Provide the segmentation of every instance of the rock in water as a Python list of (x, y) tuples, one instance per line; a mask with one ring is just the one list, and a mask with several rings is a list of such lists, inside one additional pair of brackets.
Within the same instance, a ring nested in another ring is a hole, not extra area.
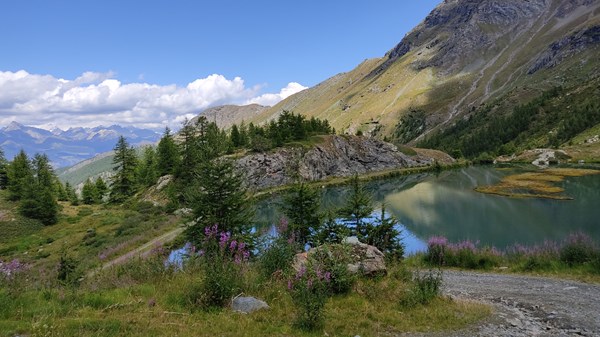
[(232, 310), (247, 314), (259, 310), (264, 309), (268, 309), (270, 308), (267, 303), (261, 300), (257, 299), (253, 297), (235, 297), (232, 302)]

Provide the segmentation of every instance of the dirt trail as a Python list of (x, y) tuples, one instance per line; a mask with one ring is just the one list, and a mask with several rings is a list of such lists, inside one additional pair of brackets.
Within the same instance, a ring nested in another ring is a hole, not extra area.
[(444, 271), (444, 294), (459, 299), (474, 300), (491, 305), (494, 311), (490, 318), (476, 326), (461, 331), (430, 334), (407, 334), (403, 336), (531, 336), (600, 336), (600, 285), (585, 284), (580, 282), (518, 275), (489, 274), (458, 271)]
[(93, 270), (86, 276), (91, 277), (97, 272), (115, 265), (123, 263), (133, 258), (138, 257), (144, 257), (151, 253), (153, 248), (157, 247), (174, 240), (175, 238), (185, 230), (185, 227), (178, 227), (136, 248), (105, 263), (98, 269)]

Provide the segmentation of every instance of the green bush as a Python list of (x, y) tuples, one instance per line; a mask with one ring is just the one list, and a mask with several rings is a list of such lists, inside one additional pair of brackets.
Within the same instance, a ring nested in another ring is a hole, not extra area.
[(294, 305), (296, 309), (296, 316), (295, 325), (302, 330), (312, 331), (321, 328), (324, 322), (324, 308), (330, 293), (330, 289), (331, 273), (321, 265), (319, 261), (309, 258), (307, 264), (300, 269), (293, 277), (288, 280), (288, 289)]
[(576, 233), (569, 236), (565, 241), (559, 252), (560, 256), (560, 260), (570, 266), (580, 265), (592, 261), (597, 254), (597, 249), (593, 241), (586, 235), (580, 233)]
[(351, 246), (342, 244), (335, 244), (331, 245), (324, 245), (310, 254), (310, 258), (314, 263), (319, 265), (322, 269), (330, 272), (329, 291), (333, 294), (346, 294), (351, 290), (356, 281), (357, 277), (356, 275), (349, 272), (348, 265), (351, 261)]
[(405, 306), (422, 305), (429, 304), (432, 300), (440, 295), (443, 278), (441, 271), (428, 270), (426, 273), (422, 274), (418, 271), (417, 271), (407, 295), (401, 300), (401, 305)]
[(270, 278), (273, 274), (278, 273), (286, 274), (290, 270), (292, 262), (296, 253), (299, 249), (298, 245), (292, 240), (287, 239), (283, 237), (278, 237), (273, 240), (266, 250), (264, 250), (260, 256), (258, 265), (261, 275), (266, 278)]
[(243, 273), (250, 254), (247, 245), (243, 242), (239, 242), (231, 236), (229, 232), (222, 232), (218, 230), (218, 225), (205, 228), (205, 236), (202, 247), (202, 253), (199, 259), (200, 265), (204, 273), (204, 277), (201, 283), (202, 292), (201, 297), (192, 302), (196, 304), (201, 304), (203, 309), (211, 309), (220, 308), (226, 305), (233, 296), (240, 292), (243, 284)]

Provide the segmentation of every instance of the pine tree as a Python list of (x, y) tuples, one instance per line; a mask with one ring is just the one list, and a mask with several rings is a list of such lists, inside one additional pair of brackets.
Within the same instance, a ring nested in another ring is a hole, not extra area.
[(122, 202), (131, 196), (135, 193), (135, 174), (137, 163), (135, 150), (131, 147), (123, 136), (120, 137), (114, 149), (115, 155), (113, 161), (114, 166), (113, 169), (115, 173), (111, 180), (111, 189), (110, 198), (111, 202)]
[(238, 126), (235, 124), (234, 124), (231, 129), (230, 134), (230, 140), (234, 148), (239, 148), (242, 146), (242, 142), (241, 137)]
[(187, 229), (186, 236), (191, 242), (198, 243), (202, 240), (205, 228), (217, 224), (220, 231), (228, 231), (237, 238), (243, 237), (248, 241), (252, 225), (252, 211), (246, 189), (244, 187), (242, 177), (235, 171), (233, 163), (227, 160), (212, 160), (204, 163), (197, 173), (196, 184), (188, 190), (189, 198), (192, 202), (192, 207), (194, 211), (194, 216), (198, 219), (197, 224)]
[(284, 197), (283, 212), (289, 219), (289, 223), (288, 230), (295, 235), (297, 240), (302, 244), (306, 244), (309, 240), (311, 234), (317, 231), (321, 225), (322, 217), (320, 212), (321, 198), (319, 191), (303, 182), (293, 186), (288, 194)]
[(78, 206), (79, 204), (79, 199), (76, 193), (74, 188), (71, 186), (69, 182), (66, 182), (65, 185), (65, 190), (69, 200), (72, 206)]
[(81, 196), (82, 198), (82, 202), (89, 205), (97, 202), (99, 198), (98, 197), (97, 188), (96, 190), (96, 185), (88, 178), (84, 184), (82, 188)]
[(143, 186), (151, 186), (155, 184), (158, 179), (158, 174), (156, 154), (153, 147), (147, 146), (144, 150), (142, 158), (139, 165), (138, 164), (137, 177), (138, 183)]
[(401, 259), (404, 253), (404, 246), (400, 237), (401, 232), (395, 227), (398, 225), (398, 221), (392, 216), (387, 216), (386, 214), (385, 205), (382, 205), (380, 217), (373, 223), (366, 224), (367, 230), (367, 235), (365, 243), (376, 247), (390, 258)]
[(340, 216), (342, 216), (347, 223), (353, 227), (353, 234), (357, 236), (360, 240), (364, 240), (367, 235), (367, 231), (363, 220), (371, 215), (374, 209), (372, 205), (371, 197), (361, 184), (357, 175), (354, 175), (350, 182), (351, 189), (345, 204), (340, 211)]
[(202, 138), (206, 134), (205, 119), (199, 117), (197, 125), (199, 130), (191, 123), (186, 120), (179, 134), (182, 140), (180, 144), (180, 153), (181, 161), (179, 166), (175, 173), (180, 182), (184, 186), (188, 186), (192, 183), (195, 170), (200, 161), (198, 134), (199, 132)]
[(55, 182), (55, 188), (56, 194), (58, 201), (69, 201), (69, 196), (65, 188), (62, 183), (59, 179), (56, 179)]
[(36, 154), (33, 161), (33, 166), (35, 175), (31, 179), (27, 179), (29, 182), (24, 189), (22, 200), (19, 207), (21, 214), (28, 217), (40, 220), (45, 225), (50, 225), (56, 223), (58, 219), (58, 203), (57, 203), (54, 189), (55, 177), (52, 167), (50, 165), (48, 158), (45, 154)]
[(8, 190), (9, 192), (8, 199), (14, 201), (20, 200), (23, 196), (27, 185), (32, 183), (33, 175), (31, 163), (28, 157), (24, 151), (20, 150), (8, 167), (7, 171), (8, 183)]
[(107, 194), (109, 189), (108, 188), (108, 187), (102, 178), (103, 177), (97, 177), (96, 181), (95, 182), (95, 186), (97, 193), (98, 198), (98, 202), (102, 202), (104, 198)]
[(8, 167), (8, 162), (5, 157), (4, 151), (0, 148), (0, 189), (6, 189), (8, 186), (8, 171), (7, 173)]
[(176, 169), (180, 164), (180, 156), (178, 146), (175, 142), (171, 134), (171, 130), (166, 126), (163, 136), (159, 142), (157, 148), (156, 152), (157, 160), (157, 167), (158, 175), (162, 176), (170, 174), (174, 174)]

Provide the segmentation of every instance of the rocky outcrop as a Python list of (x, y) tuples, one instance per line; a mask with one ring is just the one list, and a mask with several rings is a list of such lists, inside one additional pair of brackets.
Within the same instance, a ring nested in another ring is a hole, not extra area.
[(246, 177), (250, 188), (259, 189), (289, 184), (300, 178), (307, 181), (316, 181), (334, 177), (346, 177), (358, 174), (394, 169), (431, 165), (435, 161), (430, 157), (422, 155), (409, 156), (402, 153), (394, 145), (375, 139), (353, 136), (327, 136), (322, 142), (308, 149), (300, 147), (287, 147), (278, 149), (272, 152), (249, 155), (237, 160), (237, 167)]
[[(387, 273), (384, 254), (376, 247), (359, 242), (356, 237), (348, 237), (350, 238), (345, 238), (343, 244), (348, 246), (349, 260), (347, 267), (348, 271), (353, 274), (360, 274), (366, 276), (371, 276), (383, 274)], [(313, 248), (306, 252), (297, 254), (294, 258), (293, 265), (293, 269), (298, 272), (305, 266), (311, 254), (314, 254), (325, 248), (322, 246)]]
[(542, 69), (546, 69), (554, 67), (566, 59), (593, 46), (600, 45), (600, 24), (575, 33), (551, 44), (546, 51), (539, 56), (528, 71), (528, 74), (533, 74)]

